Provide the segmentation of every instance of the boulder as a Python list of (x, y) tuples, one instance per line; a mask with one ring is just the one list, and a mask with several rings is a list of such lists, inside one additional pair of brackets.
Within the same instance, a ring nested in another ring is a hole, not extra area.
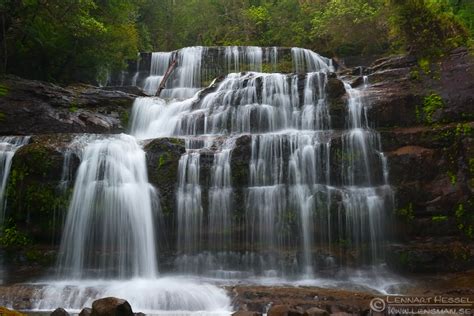
[(79, 316), (90, 316), (92, 312), (92, 309), (90, 308), (83, 308), (79, 314)]
[(51, 316), (69, 316), (69, 314), (65, 309), (61, 308), (57, 308), (57, 309), (53, 311), (50, 315)]
[(113, 297), (108, 297), (97, 300), (92, 303), (92, 309), (91, 316), (135, 316), (130, 305), (126, 300)]
[(159, 190), (162, 209), (162, 211), (165, 217), (171, 216), (175, 209), (178, 169), (180, 157), (185, 153), (185, 145), (183, 139), (175, 138), (160, 138), (149, 141), (144, 147), (146, 154), (146, 158), (149, 181)]
[(328, 97), (331, 99), (336, 99), (340, 98), (346, 94), (346, 90), (343, 82), (339, 79), (334, 77), (330, 77), (328, 80), (327, 85), (327, 89)]
[(75, 135), (64, 134), (33, 136), (27, 144), (17, 150), (13, 158), (10, 174), (7, 184), (6, 195), (8, 202), (5, 212), (5, 218), (12, 218), (18, 227), (27, 230), (29, 236), (33, 238), (33, 242), (44, 242), (51, 243), (52, 240), (58, 242), (61, 235), (62, 223), (61, 219), (65, 217), (73, 182), (72, 175), (74, 175), (79, 165), (79, 157), (73, 153), (70, 157), (68, 166), (71, 177), (68, 184), (61, 188), (61, 183), (66, 149)]

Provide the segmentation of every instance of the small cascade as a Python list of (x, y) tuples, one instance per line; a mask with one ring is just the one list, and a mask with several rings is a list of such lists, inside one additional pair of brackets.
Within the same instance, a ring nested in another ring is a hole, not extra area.
[(211, 171), (211, 182), (209, 190), (209, 247), (212, 251), (224, 253), (231, 251), (232, 210), (233, 192), (231, 173), (231, 153), (235, 145), (235, 138), (229, 138), (222, 144), (221, 149), (214, 154), (213, 165)]
[(156, 252), (154, 233), (152, 204), (156, 198), (154, 190), (148, 182), (145, 163), (145, 154), (133, 137), (122, 135), (116, 137), (94, 140), (85, 147), (75, 182), (72, 200), (69, 208), (63, 233), (58, 263), (59, 274), (64, 277), (81, 278), (86, 276), (113, 277), (155, 277), (157, 273)]
[(252, 262), (258, 270), (270, 272), (278, 269), (278, 252), (284, 248), (286, 236), (283, 232), (282, 221), (285, 215), (287, 198), (285, 185), (283, 184), (284, 148), (284, 135), (263, 134), (261, 135), (256, 135), (252, 137), (250, 169), (250, 182), (247, 193), (246, 204), (246, 216), (247, 244), (251, 246), (252, 252), (257, 254), (266, 253), (265, 257), (266, 261), (261, 262), (261, 256), (256, 256), (257, 262)]
[[(153, 52), (151, 56), (150, 74), (145, 80), (143, 88), (145, 93), (149, 95), (155, 95), (157, 91), (163, 77), (169, 66), (172, 57), (172, 53), (166, 52)], [(134, 77), (135, 83), (136, 86), (136, 80), (135, 76), (138, 78), (138, 70)]]
[(196, 92), (200, 90), (202, 86), (201, 77), (201, 66), (202, 56), (206, 49), (202, 47), (188, 47), (177, 51), (177, 65), (166, 85), (166, 88), (161, 92), (161, 97), (166, 98), (171, 98), (182, 99), (191, 98)]
[(18, 149), (29, 142), (30, 137), (24, 136), (2, 136), (0, 139), (0, 224), (2, 224), (4, 219), (4, 209), (6, 201), (5, 200), (6, 189), (12, 163), (13, 156)]
[(267, 47), (265, 50), (265, 55), (267, 64), (270, 64), (272, 72), (277, 72), (278, 70), (278, 48), (276, 47)]
[(186, 140), (186, 153), (180, 158), (178, 170), (178, 176), (177, 207), (177, 219), (179, 232), (177, 250), (183, 257), (179, 266), (182, 271), (191, 271), (196, 272), (196, 268), (186, 257), (200, 252), (202, 246), (203, 214), (203, 210), (201, 198), (200, 173), (200, 154), (196, 144), (189, 140)]
[(285, 49), (274, 47), (238, 46), (227, 46), (225, 47), (187, 47), (173, 52), (153, 52), (150, 57), (143, 54), (142, 58), (150, 58), (150, 69), (143, 85), (137, 82), (140, 72), (140, 62), (137, 63), (137, 70), (133, 76), (127, 80), (134, 85), (141, 85), (145, 92), (150, 95), (155, 95), (162, 79), (172, 61), (176, 60), (176, 65), (165, 85), (165, 89), (161, 92), (160, 97), (167, 99), (184, 99), (191, 98), (198, 91), (209, 84), (214, 78), (226, 75), (230, 73), (249, 72), (265, 72), (265, 73), (282, 71), (282, 67), (288, 72), (287, 66), (280, 65), (280, 61), (292, 60), (294, 72), (303, 74), (308, 72), (333, 70), (330, 60), (319, 55), (309, 50), (299, 48)]
[[(229, 138), (222, 143), (217, 139), (211, 137), (206, 139), (194, 139), (190, 138), (186, 140), (186, 152), (179, 161), (178, 176), (177, 210), (178, 232), (178, 257), (175, 263), (180, 271), (188, 273), (200, 273), (220, 270), (229, 260), (231, 249), (232, 211), (233, 190), (231, 182), (231, 173), (230, 158), (235, 142), (234, 138)], [(201, 187), (200, 166), (201, 153), (209, 155), (211, 148), (215, 149), (212, 166), (210, 170), (210, 183), (208, 191), (204, 193)], [(202, 199), (207, 192), (207, 199), (208, 211), (204, 212)]]
[[(355, 249), (362, 249), (364, 243), (369, 243), (368, 261), (374, 263), (383, 261), (383, 225), (384, 211), (393, 207), (393, 192), (388, 183), (388, 170), (386, 160), (381, 150), (380, 138), (377, 132), (369, 128), (366, 112), (367, 101), (364, 95), (364, 90), (368, 84), (367, 77), (364, 77), (364, 86), (360, 89), (355, 89), (345, 82), (346, 91), (349, 97), (348, 101), (347, 124), (348, 131), (343, 136), (343, 150), (348, 153), (348, 158), (343, 160), (343, 182), (346, 186), (342, 201), (346, 211), (345, 228), (346, 233), (350, 238)], [(379, 169), (381, 174), (373, 171)]]
[[(327, 128), (330, 120), (325, 99), (325, 90), (326, 74), (322, 72), (309, 73), (305, 79), (300, 80), (298, 76), (293, 75), (256, 73), (251, 72), (244, 74), (230, 74), (222, 81), (214, 92), (208, 93), (203, 99), (195, 98), (169, 104), (165, 100), (158, 99), (140, 98), (136, 100), (132, 115), (132, 133), (142, 138), (176, 135), (214, 135), (230, 133), (253, 133), (277, 131), (285, 129), (320, 129)], [(317, 90), (311, 85), (317, 84)]]
[(131, 85), (133, 86), (137, 86), (138, 79), (140, 74), (140, 54), (138, 54), (137, 59), (137, 64), (136, 71), (133, 77), (132, 76)]
[(298, 73), (302, 73), (318, 71), (320, 69), (324, 69), (333, 70), (332, 63), (331, 59), (326, 58), (319, 55), (312, 51), (307, 49), (293, 47), (291, 51), (293, 63), (293, 72)]
[(233, 72), (248, 71), (262, 72), (263, 50), (261, 47), (249, 46), (241, 47), (233, 46), (229, 46), (225, 47), (224, 56), (225, 62), (227, 66), (227, 73)]

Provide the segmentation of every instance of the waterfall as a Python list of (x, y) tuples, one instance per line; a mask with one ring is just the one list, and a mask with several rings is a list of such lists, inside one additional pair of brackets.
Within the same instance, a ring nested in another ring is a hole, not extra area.
[(145, 154), (133, 137), (122, 135), (116, 137), (94, 140), (85, 147), (74, 186), (74, 190), (63, 233), (58, 262), (60, 275), (68, 277), (81, 278), (96, 274), (100, 277), (153, 277), (157, 276), (156, 248), (154, 240), (153, 212), (152, 205), (156, 197), (153, 187), (148, 183), (145, 162)]
[(13, 157), (15, 153), (18, 149), (24, 145), (29, 142), (30, 137), (20, 136), (2, 136), (0, 139), (0, 225), (3, 224), (4, 216), (5, 202), (6, 204), (5, 197), (8, 179), (10, 172)]
[[(392, 206), (393, 198), (386, 158), (382, 152), (379, 134), (371, 128), (365, 110), (369, 105), (364, 93), (368, 83), (365, 77), (363, 87), (357, 89), (344, 82), (347, 100), (344, 128), (337, 129), (331, 116), (331, 100), (328, 96), (328, 81), (333, 79), (331, 60), (306, 49), (294, 48), (284, 51), (275, 47), (216, 47), (209, 58), (211, 48), (189, 47), (172, 52), (155, 52), (151, 54), (150, 73), (143, 84), (146, 93), (154, 96), (170, 63), (176, 59), (177, 65), (160, 97), (142, 97), (135, 100), (132, 111), (130, 133), (103, 137), (92, 135), (76, 138), (65, 152), (60, 188), (65, 190), (73, 180), (70, 167), (72, 154), (81, 158), (63, 231), (57, 266), (58, 275), (62, 281), (51, 282), (37, 293), (36, 310), (47, 310), (62, 305), (75, 309), (88, 305), (97, 297), (112, 295), (128, 299), (135, 309), (158, 311), (196, 311), (229, 313), (230, 301), (222, 289), (187, 279), (166, 278), (158, 275), (158, 262), (164, 262), (174, 272), (222, 278), (254, 278), (259, 276), (310, 279), (329, 275), (339, 275), (347, 269), (374, 265), (383, 262), (384, 215)], [(159, 191), (148, 182), (145, 153), (142, 147), (148, 139), (174, 137), (184, 140), (184, 152), (179, 159), (174, 186), (175, 207), (170, 213), (170, 250), (160, 258), (155, 239), (161, 228)], [(4, 193), (13, 153), (29, 139), (3, 136), (0, 140), (0, 206), (4, 204)], [(270, 73), (261, 71), (278, 69), (282, 60), (292, 64), (293, 73)], [(219, 72), (219, 78), (203, 91), (213, 70)], [(132, 83), (137, 84), (138, 68)]]
[[(223, 288), (189, 279), (173, 277), (158, 277), (157, 250), (154, 238), (159, 209), (159, 205), (155, 190), (148, 182), (145, 161), (145, 154), (134, 137), (123, 134), (106, 138), (91, 137), (77, 138), (72, 144), (83, 147), (79, 154), (81, 160), (74, 187), (74, 191), (64, 229), (58, 262), (58, 271), (62, 280), (40, 284), (39, 290), (33, 292), (33, 311), (50, 311), (61, 305), (77, 314), (84, 306), (91, 306), (96, 299), (113, 296), (125, 299), (137, 310), (151, 314), (166, 315), (179, 311), (179, 315), (207, 314), (205, 315), (228, 316), (231, 310), (230, 301)], [(181, 186), (188, 198), (181, 199), (189, 203), (179, 207), (187, 221), (192, 215), (188, 212), (195, 210), (194, 205), (200, 204), (192, 199), (201, 197), (194, 192), (199, 174), (199, 157), (190, 153), (188, 163), (183, 155), (183, 169), (189, 170), (189, 175), (184, 175)], [(193, 246), (192, 237), (197, 236), (192, 232), (183, 241), (183, 247)], [(194, 148), (191, 142), (189, 148)], [(194, 227), (192, 222), (189, 227)]]
[[(359, 265), (381, 262), (382, 257), (383, 223), (384, 211), (390, 208), (392, 191), (388, 183), (388, 171), (377, 133), (369, 128), (365, 112), (366, 104), (363, 89), (354, 89), (346, 83), (347, 103), (346, 130), (332, 131), (327, 92), (328, 73), (333, 70), (330, 60), (306, 49), (292, 48), (291, 53), (294, 74), (268, 73), (255, 72), (263, 62), (278, 63), (278, 50), (273, 48), (237, 47), (233, 46), (222, 49), (227, 70), (237, 72), (228, 74), (209, 91), (202, 96), (198, 93), (183, 101), (143, 98), (137, 99), (134, 105), (132, 119), (132, 133), (140, 138), (180, 136), (186, 140), (186, 152), (179, 160), (177, 204), (177, 265), (181, 271), (201, 273), (221, 271), (218, 275), (235, 275), (233, 270), (269, 276), (299, 274), (309, 277), (313, 276), (321, 269), (333, 266), (341, 251), (352, 251)], [(231, 159), (235, 140), (245, 134), (251, 134), (249, 176), (243, 199), (244, 221), (235, 220), (236, 207), (233, 198)], [(196, 74), (202, 62), (203, 48), (178, 50), (182, 60), (187, 60), (183, 69), (192, 69), (182, 81), (194, 84), (175, 84), (176, 87), (194, 86), (198, 82)], [(214, 152), (209, 184), (205, 184), (200, 176), (201, 156), (204, 151)], [(238, 236), (232, 236), (230, 227), (239, 230)], [(234, 248), (236, 242), (245, 247), (239, 251)], [(281, 256), (291, 250), (297, 253), (293, 256)], [(344, 259), (340, 259), (339, 266), (345, 266)]]
[[(388, 183), (388, 172), (386, 160), (381, 150), (380, 138), (377, 132), (369, 128), (366, 112), (367, 102), (364, 96), (364, 90), (368, 84), (367, 77), (364, 77), (364, 86), (360, 89), (354, 89), (347, 83), (343, 84), (349, 97), (346, 123), (349, 130), (343, 136), (343, 148), (350, 156), (343, 161), (343, 181), (346, 186), (343, 196), (343, 204), (346, 211), (345, 221), (346, 235), (351, 237), (355, 249), (360, 249), (367, 241), (370, 246), (369, 262), (379, 262), (383, 260), (383, 249), (382, 245), (383, 237), (383, 228), (384, 211), (390, 209), (393, 195), (392, 190)], [(382, 171), (379, 175), (373, 172), (377, 166)]]

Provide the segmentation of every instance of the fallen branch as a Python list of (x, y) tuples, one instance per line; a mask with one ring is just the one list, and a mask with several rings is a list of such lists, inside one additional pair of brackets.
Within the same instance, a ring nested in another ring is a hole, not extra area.
[(174, 59), (170, 65), (169, 66), (164, 75), (162, 80), (161, 81), (158, 89), (155, 95), (159, 97), (163, 89), (165, 88), (166, 82), (173, 71), (177, 63), (177, 59)]

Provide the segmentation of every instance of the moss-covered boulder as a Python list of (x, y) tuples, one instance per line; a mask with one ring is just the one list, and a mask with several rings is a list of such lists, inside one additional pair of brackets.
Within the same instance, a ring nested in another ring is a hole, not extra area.
[[(12, 219), (18, 228), (26, 232), (34, 242), (45, 243), (57, 242), (61, 234), (63, 221), (67, 210), (71, 188), (61, 187), (61, 183), (64, 166), (64, 156), (65, 148), (74, 135), (46, 135), (32, 137), (30, 143), (20, 148), (14, 155), (6, 195), (7, 202), (6, 213), (6, 219)], [(68, 166), (69, 172), (73, 174), (78, 167), (79, 161), (77, 157), (73, 155)]]
[(185, 146), (184, 139), (174, 138), (160, 138), (149, 141), (144, 147), (146, 153), (147, 167), (149, 180), (159, 191), (162, 211), (165, 217), (170, 217), (174, 211), (176, 203), (176, 195), (178, 168), (180, 158), (185, 152)]

